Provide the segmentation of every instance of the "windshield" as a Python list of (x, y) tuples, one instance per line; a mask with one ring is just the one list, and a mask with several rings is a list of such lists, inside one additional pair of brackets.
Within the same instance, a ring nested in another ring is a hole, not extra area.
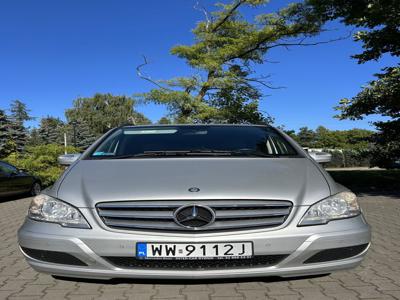
[(181, 126), (127, 127), (119, 129), (106, 138), (89, 156), (92, 159), (115, 159), (132, 158), (153, 157), (206, 156), (233, 156), (266, 157), (296, 156), (298, 155), (294, 148), (273, 128), (260, 126), (214, 126), (200, 125), (192, 126)]

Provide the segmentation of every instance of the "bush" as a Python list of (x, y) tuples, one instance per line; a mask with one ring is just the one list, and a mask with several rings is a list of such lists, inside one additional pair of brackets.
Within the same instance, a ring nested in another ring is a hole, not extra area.
[[(46, 187), (54, 183), (66, 168), (58, 164), (57, 160), (58, 156), (64, 154), (64, 146), (53, 144), (43, 145), (26, 147), (25, 152), (21, 153), (14, 152), (4, 159), (6, 161), (16, 166), (17, 167), (25, 170), (31, 174), (40, 178), (44, 187)], [(73, 147), (68, 147), (67, 149), (68, 153), (77, 153), (78, 151)]]
[(369, 167), (370, 163), (371, 155), (368, 150), (357, 150), (345, 149), (343, 150), (324, 150), (324, 152), (332, 153), (332, 158), (331, 162), (327, 163), (325, 166), (329, 168), (355, 167)]

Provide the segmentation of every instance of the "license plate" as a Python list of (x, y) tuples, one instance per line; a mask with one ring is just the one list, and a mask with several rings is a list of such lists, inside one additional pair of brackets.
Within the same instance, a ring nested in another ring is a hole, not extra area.
[(136, 244), (136, 257), (140, 259), (226, 259), (249, 258), (253, 257), (253, 246), (252, 242), (217, 243), (147, 243), (141, 242)]

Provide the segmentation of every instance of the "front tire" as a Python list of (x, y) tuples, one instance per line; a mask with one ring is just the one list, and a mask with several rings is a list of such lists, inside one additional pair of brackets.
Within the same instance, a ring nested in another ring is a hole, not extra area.
[(40, 194), (41, 190), (41, 184), (38, 182), (34, 182), (31, 188), (30, 194), (32, 195), (30, 196), (35, 196)]

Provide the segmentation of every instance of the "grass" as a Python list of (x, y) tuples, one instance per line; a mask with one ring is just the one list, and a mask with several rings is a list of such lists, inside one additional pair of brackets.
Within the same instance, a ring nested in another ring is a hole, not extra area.
[(400, 191), (400, 170), (333, 170), (329, 171), (330, 175), (334, 178), (335, 181), (349, 188), (354, 191), (359, 192), (387, 192)]

